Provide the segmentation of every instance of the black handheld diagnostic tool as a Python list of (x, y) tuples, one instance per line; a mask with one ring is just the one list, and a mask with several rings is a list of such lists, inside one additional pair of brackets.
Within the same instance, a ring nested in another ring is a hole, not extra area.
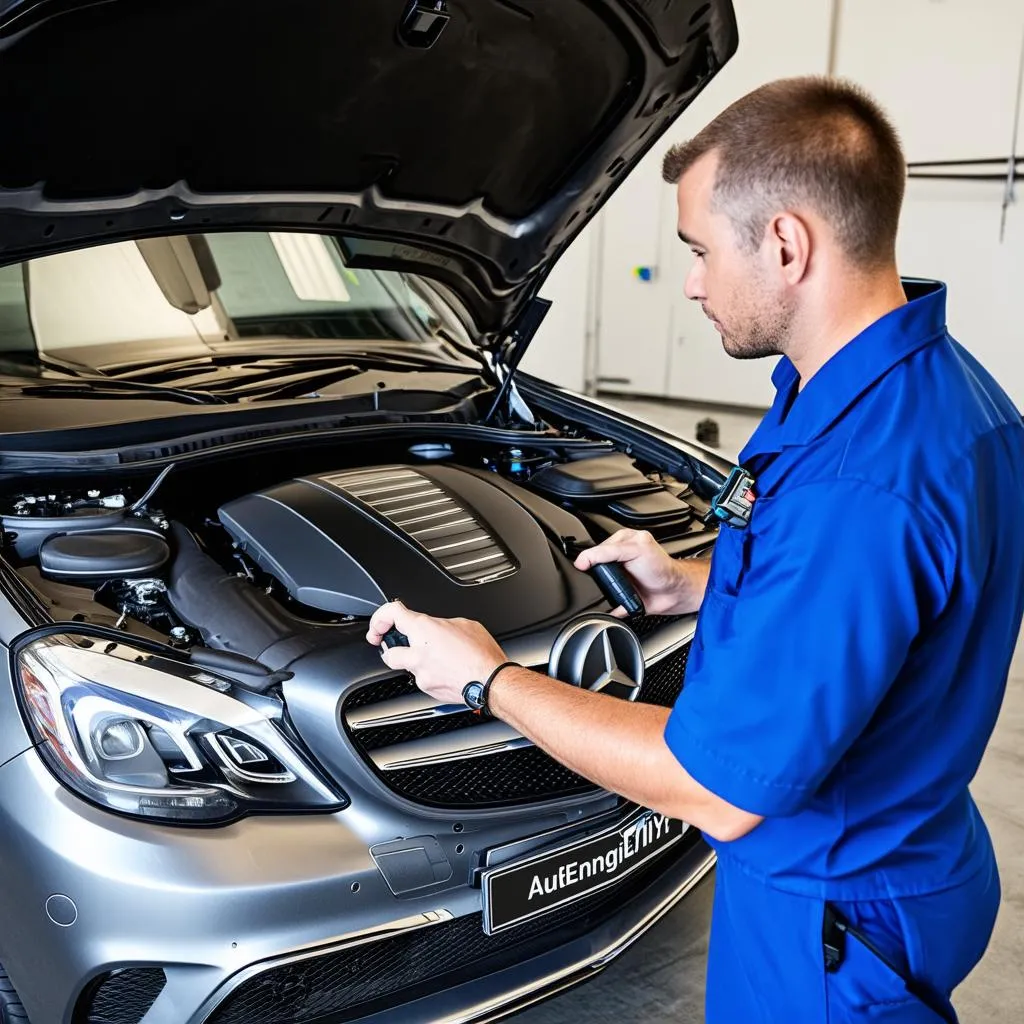
[(408, 637), (397, 629), (396, 627), (392, 627), (383, 635), (381, 645), (384, 648), (390, 649), (396, 647), (410, 647)]
[(590, 572), (604, 595), (614, 607), (621, 605), (630, 617), (644, 612), (644, 605), (624, 568), (618, 563), (604, 563), (593, 566)]
[[(631, 616), (644, 613), (644, 605), (626, 571), (621, 564), (613, 562), (594, 565), (589, 571), (602, 593), (614, 608), (620, 606)], [(562, 539), (566, 555), (574, 559), (581, 552), (594, 544), (578, 541), (570, 536)]]

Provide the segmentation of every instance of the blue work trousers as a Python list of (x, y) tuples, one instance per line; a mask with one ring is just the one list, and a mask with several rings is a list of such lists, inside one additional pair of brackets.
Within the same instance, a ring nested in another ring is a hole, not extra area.
[[(718, 863), (706, 991), (706, 1024), (942, 1024), (939, 1016), (907, 991), (901, 978), (852, 936), (846, 936), (844, 961), (835, 972), (826, 971), (822, 940), (825, 900), (779, 891), (724, 857)], [(863, 931), (889, 960), (946, 1001), (983, 955), (992, 932), (1001, 895), (995, 861), (958, 887), (921, 896), (853, 902), (831, 901), (851, 925)]]

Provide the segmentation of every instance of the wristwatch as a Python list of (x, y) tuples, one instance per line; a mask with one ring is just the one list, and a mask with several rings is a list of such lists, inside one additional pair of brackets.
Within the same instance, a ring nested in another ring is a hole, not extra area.
[(464, 687), (462, 693), (464, 703), (476, 714), (488, 718), (494, 717), (488, 708), (488, 697), (490, 686), (499, 672), (508, 667), (522, 667), (516, 662), (504, 662), (492, 671), (484, 682), (474, 680), (467, 683)]

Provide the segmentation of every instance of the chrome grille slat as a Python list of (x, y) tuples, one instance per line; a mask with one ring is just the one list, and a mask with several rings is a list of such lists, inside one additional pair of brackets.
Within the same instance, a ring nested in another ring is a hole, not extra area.
[(419, 691), (416, 693), (394, 698), (374, 704), (356, 708), (346, 713), (346, 721), (353, 730), (362, 730), (396, 725), (465, 713), (467, 709), (464, 704), (439, 704), (426, 693)]
[(379, 769), (386, 772), (493, 755), (533, 744), (515, 730), (501, 722), (492, 722), (469, 729), (460, 730), (379, 749), (371, 752), (370, 756)]

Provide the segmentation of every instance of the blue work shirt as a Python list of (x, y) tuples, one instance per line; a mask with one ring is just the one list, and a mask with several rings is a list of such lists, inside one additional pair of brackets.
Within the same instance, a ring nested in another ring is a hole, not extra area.
[(777, 399), (739, 458), (756, 479), (753, 513), (746, 529), (722, 528), (681, 695), (669, 719), (664, 738), (681, 764), (697, 781), (733, 805), (766, 818), (754, 831), (731, 843), (715, 843), (721, 859), (787, 892), (827, 899), (866, 900), (923, 894), (954, 886), (992, 863), (989, 837), (968, 790), (996, 721), (1024, 608), (1024, 430), (1018, 410), (987, 372), (946, 332), (944, 284), (904, 281), (909, 301), (865, 329), (815, 374), (801, 391), (795, 367), (784, 357), (773, 374)]

